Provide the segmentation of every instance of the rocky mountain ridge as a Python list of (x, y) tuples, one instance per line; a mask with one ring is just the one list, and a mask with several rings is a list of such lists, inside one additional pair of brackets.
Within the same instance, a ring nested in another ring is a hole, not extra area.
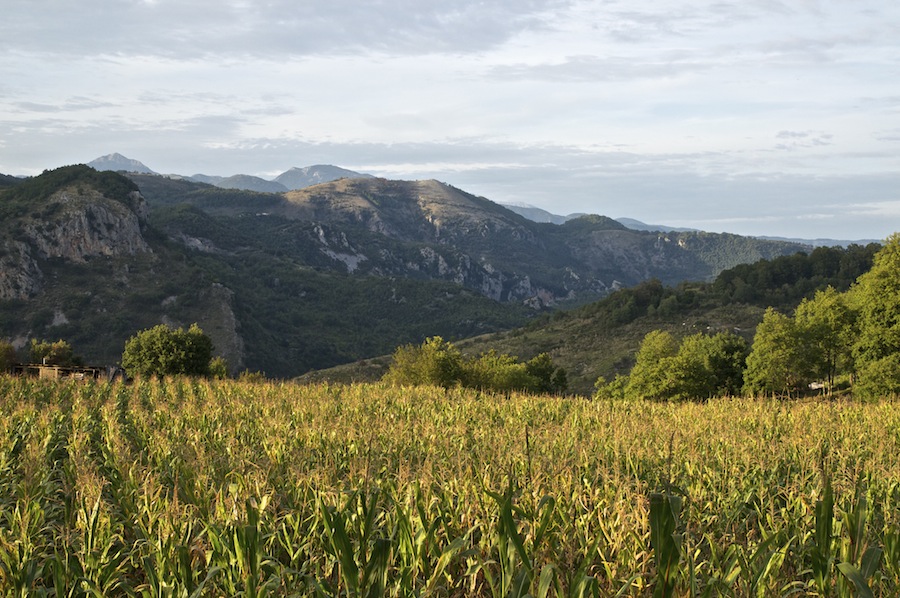
[(44, 275), (38, 261), (57, 259), (74, 263), (84, 263), (95, 257), (131, 256), (152, 251), (142, 235), (142, 225), (146, 225), (148, 214), (144, 198), (135, 187), (118, 200), (108, 197), (91, 186), (75, 182), (62, 182), (46, 197), (41, 197), (39, 203), (28, 202), (28, 193), (36, 191), (39, 196), (43, 191), (30, 189), (36, 184), (27, 181), (15, 189), (20, 197), (12, 193), (3, 206), (8, 215), (18, 216), (3, 223), (2, 246), (5, 250), (0, 261), (0, 299), (14, 299), (27, 300), (41, 291)]
[[(301, 167), (293, 167), (270, 180), (251, 175), (241, 174), (226, 176), (199, 174), (188, 176), (173, 174), (167, 176), (211, 185), (227, 189), (235, 189), (268, 193), (282, 193), (344, 178), (374, 178), (369, 174), (361, 173), (331, 165), (319, 165)], [(99, 171), (107, 171), (146, 174), (159, 174), (137, 160), (128, 158), (118, 153), (113, 153), (92, 160), (87, 165)]]
[(138, 160), (134, 159), (128, 158), (119, 153), (112, 153), (97, 158), (86, 164), (98, 171), (112, 171), (135, 172), (145, 174), (158, 174)]
[(389, 352), (397, 345), (435, 335), (458, 338), (519, 325), (537, 311), (585, 302), (652, 277), (672, 284), (688, 279), (707, 279), (729, 264), (799, 251), (803, 246), (704, 233), (672, 235), (631, 231), (609, 218), (588, 215), (559, 225), (535, 223), (491, 201), (435, 181), (393, 181), (382, 179), (342, 179), (279, 195), (227, 189), (150, 174), (121, 175), (78, 166), (51, 171), (0, 192), (3, 297), (0, 301), (0, 336), (17, 339), (63, 337), (100, 359), (115, 360), (125, 339), (136, 331), (161, 322), (184, 326), (196, 321), (215, 334), (214, 343), (235, 368), (249, 367), (284, 376)]
[[(152, 203), (169, 204), (181, 202), (222, 218), (219, 223), (246, 231), (252, 229), (268, 242), (291, 246), (306, 263), (352, 274), (439, 280), (457, 283), (498, 301), (523, 303), (539, 308), (600, 297), (612, 290), (655, 277), (670, 285), (685, 280), (704, 280), (735, 264), (803, 249), (797, 244), (764, 242), (744, 237), (696, 232), (667, 234), (630, 230), (612, 219), (597, 215), (577, 217), (561, 225), (536, 223), (498, 204), (437, 181), (401, 181), (381, 179), (343, 179), (283, 194), (218, 197), (184, 183), (170, 183), (158, 177), (132, 175)], [(229, 245), (239, 232), (227, 235), (193, 219), (168, 221), (163, 228), (171, 235), (206, 251), (233, 250)]]

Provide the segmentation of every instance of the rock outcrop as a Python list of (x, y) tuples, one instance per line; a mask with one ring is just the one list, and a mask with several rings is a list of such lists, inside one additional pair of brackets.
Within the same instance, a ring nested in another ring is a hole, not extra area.
[(237, 372), (244, 368), (244, 361), (245, 351), (244, 342), (239, 332), (240, 325), (233, 311), (234, 292), (220, 283), (213, 283), (210, 287), (200, 292), (200, 301), (207, 306), (207, 319), (200, 323), (204, 331), (213, 342), (215, 355), (222, 356), (226, 361), (231, 372)]
[(31, 255), (27, 244), (17, 241), (9, 241), (2, 245), (2, 257), (0, 257), (0, 299), (14, 299), (25, 300), (37, 294), (42, 288), (43, 275), (36, 262)]
[(107, 199), (95, 191), (78, 191), (74, 189), (68, 189), (57, 192), (50, 199), (52, 217), (46, 221), (33, 221), (25, 225), (25, 234), (40, 258), (59, 258), (82, 263), (91, 257), (129, 255), (151, 251), (141, 233), (139, 214), (123, 203)]
[(141, 228), (147, 217), (146, 204), (139, 192), (132, 192), (127, 203), (110, 199), (93, 189), (73, 186), (58, 191), (49, 197), (39, 211), (20, 219), (15, 234), (0, 240), (0, 299), (29, 299), (42, 291), (44, 278), (38, 260), (59, 259), (75, 263), (83, 263), (94, 257), (129, 256), (152, 251), (142, 235)]

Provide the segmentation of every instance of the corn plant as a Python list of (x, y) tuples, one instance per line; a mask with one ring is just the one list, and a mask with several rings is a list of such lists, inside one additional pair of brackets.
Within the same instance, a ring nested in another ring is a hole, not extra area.
[(879, 570), (883, 549), (876, 544), (867, 544), (868, 503), (864, 489), (860, 486), (857, 491), (856, 499), (844, 515), (845, 528), (847, 533), (842, 539), (840, 551), (840, 562), (836, 565), (843, 577), (839, 581), (838, 587), (840, 595), (848, 597), (852, 595), (850, 588), (851, 584), (857, 596), (875, 598), (868, 583)]
[(16, 596), (126, 596), (191, 598), (205, 596), (542, 596), (557, 598), (613, 596), (900, 596), (900, 411), (891, 400), (868, 403), (718, 399), (702, 404), (626, 403), (512, 395), (494, 396), (457, 389), (405, 389), (376, 385), (308, 385), (175, 379), (138, 381), (129, 385), (0, 378), (0, 594)]

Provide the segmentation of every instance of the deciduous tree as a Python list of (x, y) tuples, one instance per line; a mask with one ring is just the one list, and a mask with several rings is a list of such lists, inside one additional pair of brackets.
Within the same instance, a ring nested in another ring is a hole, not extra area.
[(16, 351), (12, 344), (6, 341), (0, 341), (0, 374), (8, 372), (17, 362), (18, 360)]
[(811, 372), (818, 380), (824, 380), (829, 394), (833, 389), (835, 377), (838, 373), (852, 368), (852, 349), (854, 334), (855, 314), (848, 304), (846, 296), (830, 286), (822, 291), (817, 291), (813, 299), (804, 299), (798, 307), (795, 314), (795, 323), (806, 339)]
[(666, 331), (655, 330), (648, 333), (644, 338), (637, 353), (635, 364), (630, 374), (625, 390), (626, 398), (640, 398), (662, 400), (670, 398), (672, 394), (671, 382), (669, 371), (672, 361), (678, 352), (678, 344), (672, 334)]
[(801, 389), (805, 388), (812, 379), (807, 341), (793, 319), (777, 311), (773, 308), (768, 308), (765, 313), (762, 322), (758, 325), (750, 353), (747, 358), (747, 365), (744, 376), (744, 390), (751, 394), (769, 394), (790, 396)]
[(76, 356), (72, 347), (67, 341), (61, 339), (54, 342), (44, 341), (40, 341), (32, 338), (30, 346), (29, 356), (32, 363), (62, 366), (72, 366), (81, 365), (82, 361), (80, 357)]
[(204, 376), (209, 374), (213, 346), (211, 341), (195, 323), (187, 330), (182, 328), (174, 329), (162, 324), (152, 328), (141, 331), (126, 342), (122, 358), (122, 365), (130, 376), (158, 376), (177, 375)]
[(459, 382), (462, 374), (462, 357), (458, 350), (451, 344), (439, 336), (427, 338), (421, 346), (405, 345), (397, 348), (394, 353), (392, 364), (385, 376), (385, 381), (398, 385), (433, 385), (447, 388)]
[(889, 237), (881, 250), (876, 254), (872, 268), (858, 279), (857, 284), (851, 291), (854, 304), (858, 312), (858, 334), (853, 348), (859, 380), (857, 391), (864, 396), (875, 396), (896, 393), (900, 385), (900, 326), (900, 232)]

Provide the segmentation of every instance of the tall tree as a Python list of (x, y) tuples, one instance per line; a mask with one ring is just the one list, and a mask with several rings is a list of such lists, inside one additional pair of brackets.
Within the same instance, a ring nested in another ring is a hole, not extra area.
[(462, 377), (463, 360), (457, 348), (438, 335), (425, 340), (421, 346), (407, 345), (398, 347), (393, 354), (393, 362), (384, 378), (388, 382), (399, 386), (412, 385), (433, 385), (447, 388), (459, 383)]
[(714, 335), (705, 337), (702, 354), (706, 368), (710, 372), (711, 396), (735, 396), (740, 394), (743, 386), (743, 379), (749, 348), (745, 339), (731, 332), (722, 332)]
[(852, 369), (852, 355), (851, 351), (854, 335), (855, 313), (848, 304), (847, 296), (830, 286), (822, 291), (817, 291), (813, 299), (804, 299), (797, 308), (795, 315), (796, 324), (806, 338), (811, 371), (819, 380), (824, 380), (829, 394), (833, 391), (835, 376), (845, 370)]
[(673, 393), (669, 371), (672, 361), (678, 352), (678, 344), (672, 334), (666, 331), (654, 330), (645, 335), (637, 353), (635, 364), (630, 374), (625, 390), (626, 397), (635, 399), (640, 398), (655, 400), (665, 400), (671, 398)]
[(187, 331), (182, 328), (174, 329), (161, 324), (152, 328), (141, 331), (126, 342), (122, 358), (122, 365), (130, 376), (172, 376), (177, 375), (204, 376), (209, 375), (213, 346), (211, 341), (195, 323)]
[(791, 318), (770, 307), (766, 311), (756, 331), (744, 374), (744, 390), (752, 394), (769, 394), (789, 396), (807, 386), (814, 377), (811, 373), (810, 361), (807, 343), (802, 331)]
[(0, 374), (10, 371), (13, 365), (14, 365), (18, 362), (16, 351), (12, 344), (7, 341), (0, 341)]
[(43, 363), (48, 365), (69, 366), (82, 365), (82, 359), (75, 354), (71, 344), (66, 341), (61, 339), (54, 342), (44, 341), (40, 341), (32, 338), (30, 346), (29, 356), (32, 363)]
[(860, 277), (851, 292), (852, 298), (858, 312), (858, 334), (853, 348), (859, 380), (854, 391), (866, 397), (900, 393), (900, 233), (895, 233), (886, 240), (885, 245), (875, 256), (872, 268)]

